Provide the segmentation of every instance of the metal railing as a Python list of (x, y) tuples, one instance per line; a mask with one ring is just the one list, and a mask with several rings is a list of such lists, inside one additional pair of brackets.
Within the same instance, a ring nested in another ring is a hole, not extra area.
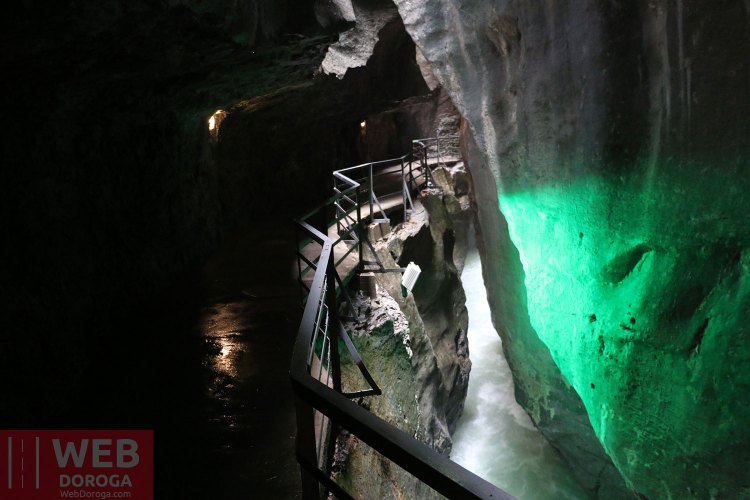
[(413, 149), (414, 152), (419, 152), (424, 155), (424, 162), (427, 163), (430, 158), (434, 158), (437, 164), (445, 164), (457, 161), (460, 157), (460, 148), (459, 144), (460, 136), (456, 135), (450, 135), (441, 137), (417, 139), (412, 141)]
[[(365, 223), (390, 223), (387, 212), (389, 206), (403, 206), (405, 220), (414, 210), (413, 194), (423, 188), (435, 186), (431, 171), (440, 161), (440, 142), (451, 138), (413, 140), (413, 151), (400, 157), (348, 167), (333, 172), (333, 195), (323, 203), (302, 217), (298, 221), (312, 224), (325, 233), (335, 225), (337, 238), (333, 242), (334, 249), (342, 242), (348, 245), (347, 250), (335, 260), (336, 269), (351, 255), (356, 252), (357, 266), (341, 278), (346, 284), (355, 273), (364, 271), (387, 272), (401, 272), (402, 268), (386, 269), (380, 262), (365, 229)], [(303, 304), (309, 289), (319, 252), (310, 252), (310, 245), (316, 241), (303, 231), (297, 233), (298, 249), (297, 253), (298, 274)], [(369, 250), (369, 255), (365, 259), (365, 250)]]
[[(388, 209), (397, 206), (403, 207), (405, 220), (414, 212), (413, 193), (435, 186), (431, 170), (446, 161), (446, 145), (457, 143), (458, 135), (412, 140), (412, 151), (399, 157), (375, 162), (371, 162), (333, 171), (333, 196), (299, 220), (307, 222), (314, 218), (323, 231), (335, 224), (338, 238), (334, 242), (334, 247), (342, 242), (349, 244), (349, 250), (337, 259), (336, 268), (356, 250), (359, 267), (353, 271), (402, 271), (398, 269), (387, 270), (380, 264), (364, 229), (365, 222), (389, 223)], [(302, 281), (312, 270), (307, 260), (302, 257), (305, 267), (299, 266), (299, 276)], [(364, 249), (369, 249), (374, 261), (364, 260)], [(298, 238), (299, 248), (303, 248), (310, 240)], [(377, 266), (373, 269), (364, 269), (368, 266)]]
[[(439, 493), (449, 498), (511, 499), (511, 496), (353, 402), (352, 399), (381, 394), (381, 390), (367, 370), (341, 321), (346, 310), (354, 311), (346, 287), (348, 276), (340, 277), (336, 267), (341, 260), (334, 257), (334, 247), (342, 241), (352, 244), (348, 254), (358, 247), (360, 270), (366, 261), (362, 260), (363, 244), (369, 245), (363, 225), (364, 220), (388, 220), (382, 200), (393, 193), (384, 195), (378, 188), (377, 177), (399, 173), (401, 178), (401, 201), (406, 209), (413, 191), (430, 185), (432, 181), (429, 160), (425, 152), (429, 146), (428, 140), (422, 140), (417, 153), (394, 159), (360, 165), (334, 172), (334, 195), (321, 206), (295, 222), (309, 252), (298, 251), (298, 267), (303, 294), (304, 310), (293, 351), (290, 373), (295, 399), (297, 422), (296, 454), (301, 470), (304, 499), (325, 499), (329, 493), (340, 499), (353, 498), (330, 478), (330, 473), (336, 437), (340, 428), (345, 429)], [(343, 391), (341, 383), (340, 346), (344, 346), (370, 388), (349, 393)], [(328, 209), (333, 210), (337, 239), (325, 234), (332, 225), (325, 216)], [(315, 229), (309, 221), (317, 217), (323, 230)], [(312, 280), (303, 280), (304, 269), (313, 274)], [(369, 213), (363, 217), (362, 204), (368, 207)], [(310, 246), (316, 246), (315, 256), (309, 254)], [(439, 156), (439, 142), (433, 139)]]

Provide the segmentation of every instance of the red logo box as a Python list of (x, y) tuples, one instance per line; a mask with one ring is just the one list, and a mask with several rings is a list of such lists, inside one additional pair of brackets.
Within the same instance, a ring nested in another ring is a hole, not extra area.
[(26, 500), (123, 498), (133, 500), (153, 500), (153, 430), (56, 430), (52, 431), (14, 430), (1, 430), (0, 435), (0, 499)]

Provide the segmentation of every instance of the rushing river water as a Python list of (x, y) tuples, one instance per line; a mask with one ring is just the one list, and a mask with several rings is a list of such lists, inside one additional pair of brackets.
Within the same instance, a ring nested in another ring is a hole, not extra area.
[(528, 416), (515, 400), (511, 372), (503, 354), (501, 341), (492, 324), (477, 249), (471, 246), (461, 278), (466, 294), (466, 304), (469, 316), (469, 344), (472, 366), (465, 409), (453, 436), (454, 444), (451, 459), (521, 500), (548, 499), (577, 499), (587, 497), (573, 477), (571, 472), (535, 427)]

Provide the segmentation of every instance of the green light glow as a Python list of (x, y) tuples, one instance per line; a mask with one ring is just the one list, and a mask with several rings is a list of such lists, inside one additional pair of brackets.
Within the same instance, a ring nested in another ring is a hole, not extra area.
[(564, 376), (581, 396), (595, 432), (631, 487), (655, 493), (676, 494), (673, 485), (690, 483), (690, 476), (715, 467), (736, 468), (727, 452), (747, 440), (750, 415), (746, 394), (750, 386), (750, 258), (745, 250), (750, 227), (741, 198), (742, 186), (728, 184), (725, 176), (708, 176), (712, 169), (690, 168), (694, 174), (658, 175), (649, 167), (631, 169), (642, 174), (606, 178), (593, 176), (499, 196), (499, 207), (507, 220), (512, 241), (518, 249), (525, 274), (526, 299), (532, 327), (548, 348)]

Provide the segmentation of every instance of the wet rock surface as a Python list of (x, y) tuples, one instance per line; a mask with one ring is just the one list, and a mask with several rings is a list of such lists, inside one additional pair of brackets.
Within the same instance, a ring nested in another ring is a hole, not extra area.
[(747, 442), (748, 399), (743, 389), (750, 371), (745, 323), (747, 223), (742, 211), (745, 199), (750, 69), (747, 63), (748, 14), (746, 2), (561, 2), (487, 2), (471, 5), (456, 0), (396, 1), (405, 25), (466, 120), (468, 162), (475, 186), (485, 275), (495, 322), (514, 373), (518, 398), (547, 437), (573, 465), (590, 494), (608, 498), (635, 493), (648, 497), (740, 496), (746, 492)]
[(356, 337), (361, 337), (371, 332), (384, 327), (385, 323), (390, 322), (393, 334), (400, 337), (408, 355), (411, 359), (412, 354), (410, 346), (410, 339), (408, 333), (408, 321), (399, 307), (398, 303), (389, 295), (378, 289), (376, 298), (370, 298), (358, 293), (354, 300), (353, 305), (355, 312), (355, 319), (346, 323), (347, 330)]
[(453, 249), (455, 234), (452, 221), (441, 199), (443, 195), (431, 195), (421, 201), (425, 205), (406, 222), (396, 227), (388, 238), (376, 245), (377, 254), (387, 268), (404, 266), (413, 261), (421, 267), (422, 273), (411, 295), (405, 298), (400, 295), (400, 276), (389, 273), (378, 275), (378, 282), (397, 302), (409, 321), (411, 344), (420, 407), (428, 443), (441, 452), (450, 452), (450, 433), (462, 410), (468, 384), (470, 365), (466, 335), (467, 318), (463, 292), (453, 260)]
[[(383, 395), (365, 398), (360, 403), (389, 422), (443, 453), (449, 453), (452, 445), (450, 436), (463, 409), (471, 365), (466, 337), (468, 320), (464, 294), (454, 259), (462, 266), (466, 253), (466, 238), (470, 214), (466, 193), (459, 200), (455, 196), (455, 181), (464, 171), (459, 164), (449, 169), (440, 167), (438, 175), (445, 184), (445, 191), (435, 188), (425, 191), (408, 221), (396, 225), (388, 235), (375, 243), (376, 253), (386, 268), (396, 268), (414, 260), (423, 270), (412, 294), (402, 297), (399, 273), (377, 274), (378, 294), (373, 300), (360, 295), (355, 302), (356, 318), (347, 326), (366, 365), (383, 391)], [(346, 433), (338, 442), (337, 477), (348, 488), (364, 497), (374, 496), (385, 498), (437, 498), (435, 492)], [(354, 366), (344, 369), (345, 382), (362, 389), (363, 380)]]
[[(428, 223), (410, 238), (404, 240), (399, 253), (391, 246), (390, 251), (396, 253), (398, 265), (404, 266), (413, 261), (421, 267), (422, 273), (413, 290), (414, 300), (435, 354), (442, 377), (442, 384), (447, 392), (447, 398), (443, 408), (448, 429), (451, 433), (462, 411), (468, 385), (468, 380), (471, 363), (469, 359), (468, 342), (466, 338), (468, 318), (465, 306), (465, 297), (457, 266), (454, 262), (454, 256), (466, 256), (465, 233), (468, 229), (466, 213), (459, 208), (452, 213), (449, 207), (458, 201), (452, 195), (441, 192), (423, 197), (422, 203), (428, 216)], [(464, 238), (459, 240), (462, 230)], [(468, 210), (468, 203), (463, 207)]]

